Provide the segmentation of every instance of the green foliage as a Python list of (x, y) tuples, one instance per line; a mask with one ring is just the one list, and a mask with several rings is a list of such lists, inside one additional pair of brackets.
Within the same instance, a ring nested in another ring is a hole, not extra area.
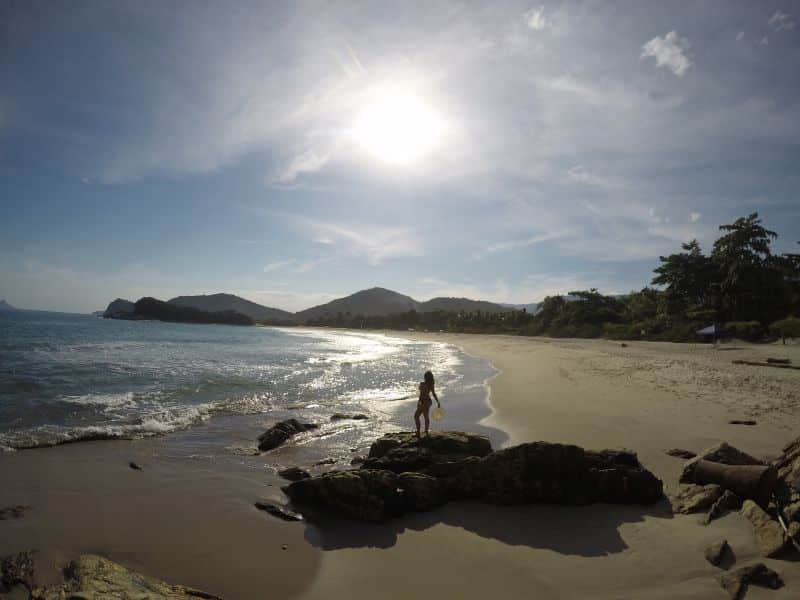
[(761, 323), (757, 321), (740, 321), (736, 322), (727, 322), (724, 326), (730, 336), (736, 338), (744, 340), (755, 341), (762, 339), (764, 336), (765, 330)]
[(149, 297), (145, 297), (136, 302), (134, 306), (134, 316), (143, 319), (151, 319), (170, 322), (240, 325), (253, 325), (254, 321), (250, 317), (233, 311), (213, 312), (207, 312), (195, 308), (172, 304)]
[(800, 318), (790, 317), (775, 322), (770, 325), (769, 330), (772, 335), (784, 338), (800, 338)]

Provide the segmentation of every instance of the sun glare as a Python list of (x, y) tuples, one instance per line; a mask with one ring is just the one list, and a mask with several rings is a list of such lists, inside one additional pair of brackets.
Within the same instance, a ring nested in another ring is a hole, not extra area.
[(393, 165), (407, 165), (425, 158), (439, 143), (443, 130), (443, 122), (431, 107), (420, 99), (410, 94), (384, 92), (371, 101), (359, 116), (353, 131), (355, 140), (363, 151), (382, 162)]

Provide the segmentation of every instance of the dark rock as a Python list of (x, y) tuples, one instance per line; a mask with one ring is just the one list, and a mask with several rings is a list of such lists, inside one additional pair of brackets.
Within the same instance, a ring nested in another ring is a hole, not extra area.
[(142, 470), (142, 467), (136, 463), (134, 462), (130, 462), (129, 465), (130, 468), (134, 470)]
[(297, 481), (302, 479), (306, 479), (311, 477), (310, 473), (302, 468), (294, 466), (282, 470), (278, 472), (278, 475), (287, 480), (292, 481)]
[(278, 423), (271, 427), (258, 437), (258, 447), (260, 451), (267, 451), (275, 448), (281, 445), (291, 437), (299, 433), (317, 428), (318, 426), (314, 424), (301, 423), (297, 420), (292, 418)]
[(313, 464), (316, 466), (322, 466), (335, 464), (337, 462), (336, 459), (332, 458), (327, 458), (320, 460)]
[(708, 511), (723, 494), (724, 490), (719, 485), (711, 484), (702, 486), (693, 484), (680, 485), (677, 493), (670, 498), (674, 512), (684, 514), (689, 514)]
[(31, 594), (31, 600), (62, 600), (66, 598), (76, 600), (108, 598), (121, 599), (176, 600), (222, 600), (211, 594), (183, 586), (170, 584), (128, 569), (103, 557), (92, 555), (81, 555), (78, 559), (70, 563), (65, 570), (65, 580), (63, 584), (35, 588)]
[(798, 500), (792, 500), (792, 495), (800, 495), (800, 436), (784, 447), (781, 456), (772, 464), (778, 469), (778, 474), (779, 486), (777, 492), (787, 504)]
[(416, 511), (423, 511), (430, 510), (443, 504), (446, 500), (445, 489), (441, 482), (433, 477), (419, 473), (408, 472), (398, 475), (398, 488), (401, 489), (404, 497), (404, 504), (407, 510)]
[(705, 460), (730, 465), (763, 465), (764, 463), (758, 459), (724, 442), (705, 450), (685, 464), (680, 479), (680, 483), (694, 483), (694, 468), (699, 460)]
[(773, 589), (779, 589), (784, 585), (780, 575), (762, 563), (757, 563), (752, 565), (743, 566), (732, 571), (720, 574), (718, 578), (721, 585), (729, 594), (733, 600), (741, 600), (745, 596), (748, 585), (756, 585)]
[(17, 585), (23, 585), (29, 590), (33, 590), (34, 574), (33, 550), (29, 550), (3, 557), (0, 561), (0, 583), (4, 588), (9, 589)]
[(356, 413), (334, 413), (330, 418), (331, 421), (342, 420), (365, 420), (369, 418), (366, 414)]
[(295, 522), (303, 520), (303, 516), (300, 514), (268, 501), (258, 501), (254, 504), (259, 510), (263, 510), (271, 515), (286, 521)]
[(374, 443), (369, 457), (360, 470), (329, 473), (291, 484), (283, 488), (294, 503), (305, 504), (354, 518), (366, 520), (381, 520), (416, 510), (427, 510), (450, 500), (473, 498), (496, 504), (548, 503), (583, 504), (594, 502), (629, 503), (653, 503), (662, 497), (662, 482), (639, 464), (636, 454), (629, 451), (586, 451), (576, 446), (539, 442), (523, 444), (493, 452), (487, 439), (457, 432), (446, 432), (420, 439), (409, 433), (387, 435)]
[(360, 456), (356, 456), (351, 459), (350, 464), (353, 466), (362, 465), (365, 461), (365, 457), (358, 455)]
[(757, 504), (751, 500), (746, 500), (743, 505), (741, 512), (752, 524), (758, 546), (762, 555), (766, 557), (773, 557), (777, 555), (785, 548), (787, 541), (784, 531), (780, 524), (774, 520)]
[(733, 554), (727, 540), (723, 540), (708, 547), (705, 551), (705, 559), (714, 566), (721, 567), (726, 564), (733, 564), (734, 560)]
[(0, 509), (0, 520), (14, 519), (18, 519), (23, 517), (26, 512), (30, 510), (31, 507), (28, 505), (18, 505), (16, 506), (8, 507)]
[(678, 458), (687, 459), (691, 459), (697, 456), (694, 452), (688, 450), (675, 448), (665, 451), (665, 453), (671, 456)]
[(363, 469), (352, 471), (335, 471), (292, 483), (284, 487), (284, 491), (294, 504), (306, 505), (321, 508), (346, 517), (368, 521), (381, 521), (392, 516), (396, 516), (405, 512), (403, 492), (398, 486), (398, 475), (387, 470), (369, 470)]
[(285, 551), (286, 550), (288, 549), (288, 545), (284, 544), (281, 547), (281, 549)]
[(729, 424), (738, 425), (742, 425), (753, 426), (758, 424), (755, 420), (731, 420), (730, 419)]
[(716, 500), (707, 514), (705, 522), (707, 524), (723, 516), (731, 511), (738, 510), (742, 507), (743, 502), (741, 498), (729, 490), (725, 490), (721, 496)]

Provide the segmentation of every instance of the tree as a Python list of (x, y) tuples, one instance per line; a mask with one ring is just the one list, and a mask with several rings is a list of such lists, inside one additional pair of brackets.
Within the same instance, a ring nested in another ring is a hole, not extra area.
[(665, 305), (668, 317), (682, 321), (691, 312), (715, 310), (717, 302), (718, 275), (715, 265), (710, 258), (703, 254), (698, 241), (695, 239), (682, 245), (683, 252), (660, 257), (661, 265), (653, 271), (657, 274), (652, 281), (653, 285), (665, 286)]
[(763, 227), (757, 213), (753, 213), (748, 216), (737, 219), (733, 224), (719, 226), (721, 231), (727, 232), (714, 243), (712, 259), (717, 266), (720, 276), (720, 289), (723, 313), (726, 318), (733, 321), (756, 320), (767, 322), (779, 317), (786, 298), (783, 274), (781, 272), (779, 262), (774, 259), (770, 247), (771, 241), (777, 238), (777, 233)]

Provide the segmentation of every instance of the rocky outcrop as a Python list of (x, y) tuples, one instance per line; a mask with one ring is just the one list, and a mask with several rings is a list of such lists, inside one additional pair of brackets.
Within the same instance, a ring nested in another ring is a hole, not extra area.
[(729, 490), (725, 490), (721, 496), (717, 499), (711, 507), (706, 517), (706, 525), (732, 511), (739, 510), (742, 506), (743, 503), (741, 498)]
[(673, 448), (665, 451), (666, 454), (673, 457), (685, 459), (686, 460), (691, 459), (697, 456), (694, 452), (684, 449), (677, 448)]
[(303, 521), (303, 516), (284, 507), (269, 501), (259, 501), (254, 504), (258, 509), (266, 512), (282, 520), (292, 522)]
[(35, 588), (31, 595), (32, 600), (97, 599), (104, 598), (162, 600), (222, 600), (217, 596), (180, 585), (172, 585), (128, 569), (103, 557), (87, 554), (70, 563), (65, 570), (65, 580), (64, 584)]
[(133, 302), (123, 299), (118, 298), (109, 304), (103, 315), (104, 318), (124, 318), (133, 316), (135, 309), (135, 305)]
[(705, 450), (685, 464), (680, 479), (680, 483), (695, 483), (694, 471), (697, 464), (700, 460), (704, 460), (729, 465), (763, 465), (764, 463), (758, 459), (724, 442)]
[(26, 512), (30, 510), (31, 507), (27, 505), (18, 505), (9, 507), (0, 508), (0, 520), (13, 519), (18, 519), (23, 517)]
[(762, 563), (757, 563), (752, 565), (743, 566), (732, 571), (720, 574), (718, 578), (720, 584), (729, 594), (733, 600), (741, 600), (745, 596), (748, 585), (756, 585), (773, 589), (780, 589), (784, 584), (780, 575)]
[(457, 432), (437, 432), (418, 440), (413, 433), (388, 434), (374, 443), (361, 469), (328, 473), (292, 483), (283, 488), (293, 503), (309, 506), (355, 519), (378, 521), (413, 511), (428, 510), (450, 500), (476, 499), (495, 504), (553, 503), (566, 504), (583, 504), (598, 502), (651, 504), (662, 498), (662, 482), (642, 467), (634, 453), (626, 451), (587, 451), (577, 446), (539, 442), (523, 444), (493, 452), (489, 440), (482, 436)]
[(368, 419), (368, 415), (361, 413), (334, 413), (330, 418), (331, 421), (344, 420), (364, 420)]
[(773, 557), (779, 554), (785, 547), (787, 543), (786, 536), (780, 524), (774, 520), (757, 504), (751, 500), (746, 500), (743, 505), (741, 512), (752, 524), (758, 546), (762, 555), (766, 557)]
[(724, 490), (720, 486), (713, 484), (703, 485), (688, 484), (679, 486), (678, 492), (670, 497), (674, 513), (689, 514), (707, 511), (712, 507), (723, 494)]
[(33, 551), (29, 550), (4, 557), (0, 560), (0, 591), (4, 590), (8, 590), (20, 584), (29, 590), (33, 589), (34, 581), (34, 570)]
[(278, 423), (271, 427), (258, 437), (258, 449), (263, 452), (273, 449), (283, 444), (291, 437), (299, 433), (318, 428), (315, 424), (302, 423), (293, 418)]
[(707, 561), (714, 566), (723, 567), (727, 564), (732, 564), (735, 557), (726, 539), (713, 544), (707, 548), (704, 554)]
[(310, 473), (302, 468), (295, 466), (278, 471), (278, 475), (285, 479), (289, 481), (297, 481), (302, 479), (306, 479), (311, 477)]

